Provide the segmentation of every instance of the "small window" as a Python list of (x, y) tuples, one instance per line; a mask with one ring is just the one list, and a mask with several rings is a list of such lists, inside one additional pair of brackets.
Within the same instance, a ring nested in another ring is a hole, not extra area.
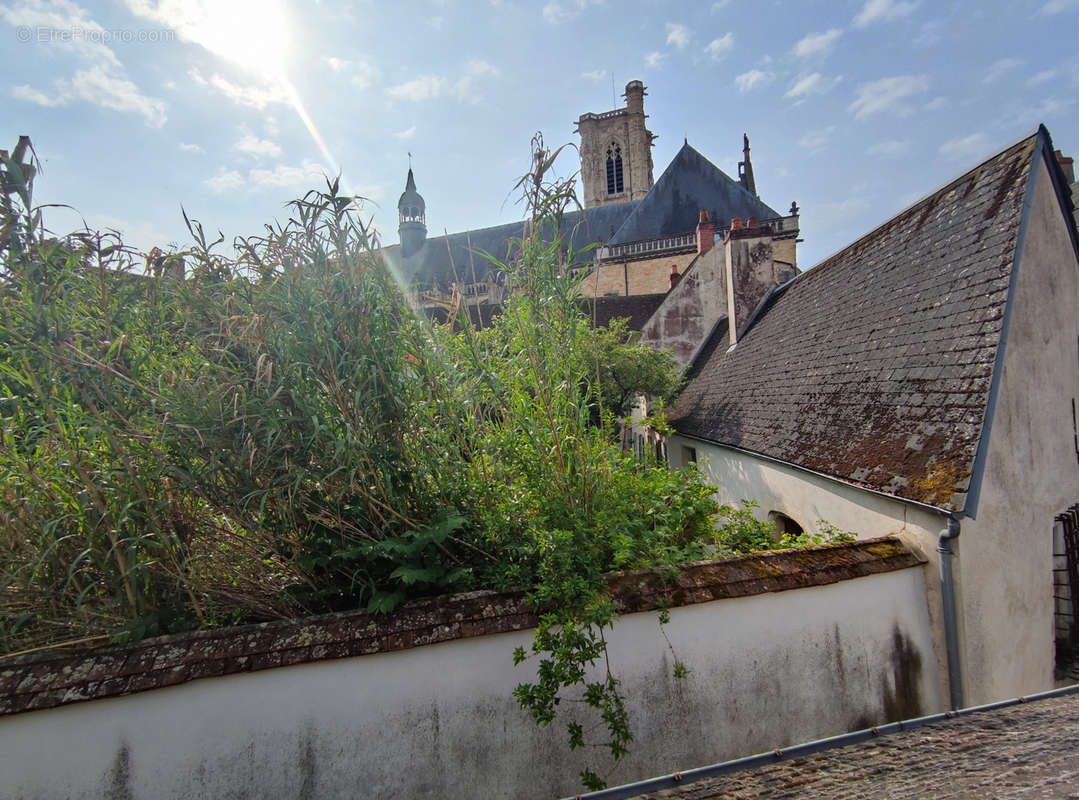
[(773, 511), (768, 514), (768, 519), (775, 524), (777, 531), (778, 537), (787, 536), (796, 537), (802, 535), (804, 531), (801, 525), (787, 515), (777, 511)]
[(620, 145), (613, 141), (607, 150), (606, 159), (607, 187), (607, 195), (621, 194), (624, 190), (623, 163), (621, 149)]
[(686, 446), (682, 446), (682, 466), (688, 466), (697, 462), (697, 453), (695, 447)]

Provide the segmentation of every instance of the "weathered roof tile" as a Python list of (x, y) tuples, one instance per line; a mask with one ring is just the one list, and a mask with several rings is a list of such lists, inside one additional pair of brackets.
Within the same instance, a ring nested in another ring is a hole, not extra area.
[(963, 503), (963, 490), (943, 492), (941, 482), (965, 489), (977, 447), (1001, 331), (1029, 175), (1040, 132), (1012, 146), (791, 282), (770, 304), (729, 354), (725, 330), (719, 330), (691, 369), (695, 377), (675, 403), (669, 416), (679, 433), (747, 450), (948, 509)]

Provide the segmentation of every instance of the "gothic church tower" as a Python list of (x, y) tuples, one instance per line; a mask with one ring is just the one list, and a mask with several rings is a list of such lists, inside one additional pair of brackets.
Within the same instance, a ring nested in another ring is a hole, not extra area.
[(643, 106), (645, 87), (641, 81), (635, 80), (627, 83), (625, 91), (626, 107), (605, 112), (582, 114), (576, 124), (580, 137), (581, 175), (584, 193), (584, 204), (586, 208), (608, 204), (643, 199), (653, 184), (652, 144), (655, 137), (645, 126), (646, 117)]

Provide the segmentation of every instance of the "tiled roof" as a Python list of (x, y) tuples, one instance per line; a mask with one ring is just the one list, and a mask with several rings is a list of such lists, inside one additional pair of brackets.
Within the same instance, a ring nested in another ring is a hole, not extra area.
[(610, 240), (611, 244), (643, 240), (696, 230), (701, 209), (707, 209), (717, 226), (724, 227), (733, 217), (767, 219), (781, 216), (735, 180), (727, 175), (686, 142), (642, 201), (634, 208)]
[[(146, 640), (130, 646), (62, 656), (38, 653), (0, 658), (0, 716), (162, 688), (202, 678), (262, 670), (324, 660), (397, 651), (428, 644), (532, 628), (539, 622), (523, 592), (477, 592), (414, 601), (387, 615), (373, 615), (362, 612), (347, 612), (295, 620), (201, 631)], [(679, 606), (829, 584), (852, 578), (921, 566), (925, 560), (908, 550), (897, 537), (881, 538), (798, 550), (780, 551), (682, 565), (673, 580), (668, 570), (611, 573), (606, 577), (619, 614), (655, 610), (661, 602)]]
[(960, 716), (873, 737), (871, 732), (864, 742), (828, 749), (809, 756), (738, 770), (679, 786), (673, 779), (655, 782), (677, 787), (635, 795), (629, 786), (617, 796), (647, 800), (762, 800), (853, 800), (866, 797), (900, 800), (919, 797), (961, 800), (968, 798), (1074, 798), (1077, 794), (1075, 779), (1079, 772), (1079, 694), (1069, 694), (967, 713)]
[(733, 351), (728, 352), (724, 325), (694, 366), (695, 376), (669, 414), (678, 433), (744, 449), (883, 491), (947, 509), (962, 508), (985, 415), (1030, 172), (1041, 131), (1006, 149), (801, 276), (777, 293)]

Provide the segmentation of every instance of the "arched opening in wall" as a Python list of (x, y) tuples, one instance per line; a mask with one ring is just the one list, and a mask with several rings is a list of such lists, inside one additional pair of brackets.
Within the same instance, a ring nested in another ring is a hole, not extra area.
[(771, 511), (768, 515), (768, 519), (775, 524), (778, 537), (789, 536), (796, 537), (804, 533), (803, 527), (793, 519), (785, 514), (777, 511)]
[(612, 142), (607, 150), (606, 159), (607, 187), (607, 194), (612, 195), (624, 192), (623, 165), (621, 146), (616, 142)]

